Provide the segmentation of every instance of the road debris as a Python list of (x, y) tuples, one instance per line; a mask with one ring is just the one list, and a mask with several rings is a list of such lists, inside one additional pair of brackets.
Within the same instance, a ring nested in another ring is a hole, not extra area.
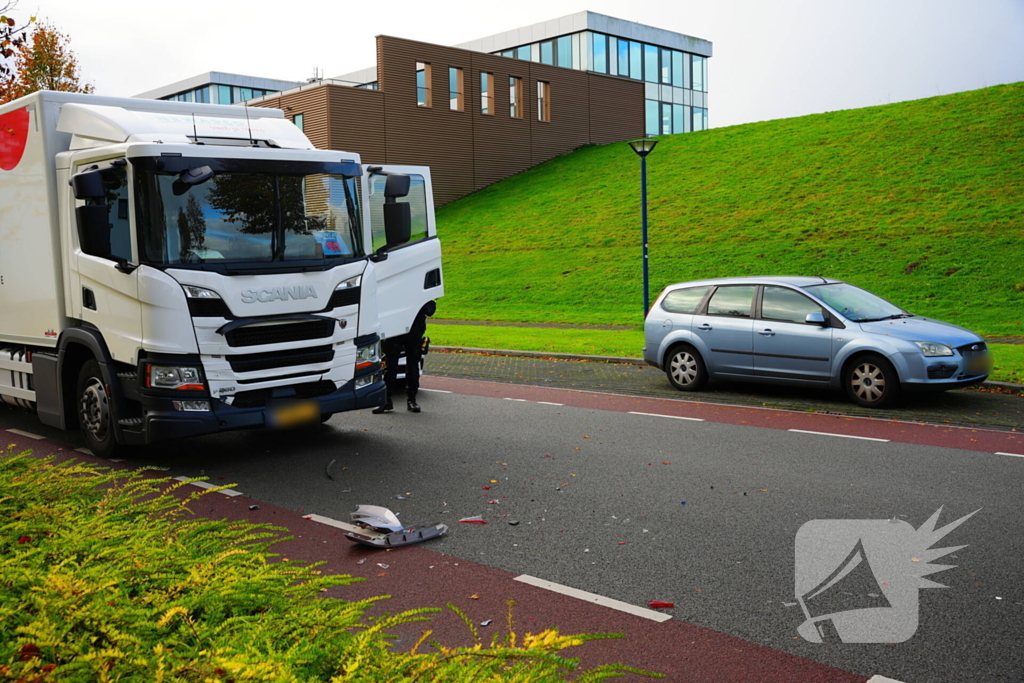
[(252, 511), (253, 510), (258, 510), (260, 506), (256, 505), (251, 505), (247, 507), (249, 508), (248, 509)]
[(333, 476), (331, 473), (331, 467), (336, 463), (336, 459), (332, 459), (326, 467), (326, 475), (329, 479), (334, 480)]
[(676, 604), (669, 602), (657, 600), (652, 600), (648, 603), (650, 608), (661, 609), (674, 608)]
[(480, 623), (480, 626), (484, 627), (489, 626), (492, 622), (493, 621), (489, 619)]
[(520, 524), (521, 523), (517, 520), (512, 520), (507, 523), (512, 526), (516, 526)]
[(474, 516), (465, 518), (458, 520), (461, 523), (467, 523), (488, 524), (482, 517), (478, 515), (479, 516)]

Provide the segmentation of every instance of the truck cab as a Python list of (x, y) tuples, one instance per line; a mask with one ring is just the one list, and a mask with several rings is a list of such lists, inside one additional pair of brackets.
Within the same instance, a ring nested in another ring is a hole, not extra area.
[(0, 361), (22, 375), (20, 392), (0, 389), (0, 393), (36, 410), (44, 423), (64, 428), (81, 427), (90, 450), (106, 456), (121, 444), (142, 445), (169, 439), (243, 428), (286, 428), (325, 419), (334, 413), (379, 405), (384, 397), (380, 344), (383, 337), (404, 334), (421, 306), (443, 294), (428, 168), (363, 165), (358, 154), (314, 149), (305, 136), (277, 110), (39, 93), (0, 109), (27, 108), (30, 131), (19, 169), (0, 170), (0, 228), (12, 235), (1, 250)]

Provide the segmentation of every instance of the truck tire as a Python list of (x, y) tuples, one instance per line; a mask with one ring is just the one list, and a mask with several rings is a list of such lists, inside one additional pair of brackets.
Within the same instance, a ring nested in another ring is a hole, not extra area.
[(119, 445), (116, 440), (114, 426), (116, 418), (113, 401), (104, 385), (99, 365), (95, 360), (89, 360), (82, 367), (78, 377), (76, 397), (78, 421), (87, 446), (96, 456), (110, 458), (118, 449)]

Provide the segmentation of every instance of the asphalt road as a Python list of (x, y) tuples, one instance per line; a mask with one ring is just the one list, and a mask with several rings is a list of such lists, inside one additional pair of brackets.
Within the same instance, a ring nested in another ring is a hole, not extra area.
[[(442, 521), (453, 527), (450, 535), (430, 543), (428, 549), (516, 573), (531, 575), (641, 606), (655, 599), (675, 602), (673, 617), (865, 676), (881, 674), (904, 681), (1007, 681), (1024, 679), (1024, 593), (1019, 584), (1024, 562), (1024, 517), (1019, 504), (1024, 459), (986, 452), (784, 431), (787, 413), (772, 413), (776, 428), (672, 419), (588, 406), (609, 405), (602, 395), (523, 387), (500, 399), (503, 387), (430, 378), (426, 382), (458, 393), (423, 393), (421, 415), (353, 413), (335, 416), (325, 428), (304, 432), (246, 432), (214, 436), (152, 448), (136, 463), (169, 467), (171, 475), (207, 476), (213, 484), (234, 484), (248, 496), (289, 509), (343, 519), (356, 503), (390, 506), (407, 522)], [(794, 599), (794, 538), (802, 523), (815, 519), (904, 519), (916, 528), (942, 506), (940, 525), (981, 509), (939, 545), (969, 545), (948, 558), (954, 568), (931, 577), (950, 588), (920, 591), (920, 624), (915, 636), (905, 643), (814, 645), (796, 636), (803, 616)], [(45, 430), (31, 417), (4, 408), (0, 425), (33, 431), (74, 446), (78, 436)], [(490, 524), (459, 524), (458, 519), (481, 514)], [(870, 429), (872, 421), (856, 421), (852, 428)], [(660, 413), (663, 402), (651, 402), (648, 412)]]

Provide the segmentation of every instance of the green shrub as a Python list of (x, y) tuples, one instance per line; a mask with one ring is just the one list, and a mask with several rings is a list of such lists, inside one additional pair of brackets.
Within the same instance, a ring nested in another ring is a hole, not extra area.
[(405, 623), (428, 620), (429, 608), (373, 618), (364, 613), (383, 596), (353, 603), (321, 596), (322, 591), (360, 580), (346, 575), (324, 575), (315, 568), (279, 558), (268, 550), (285, 528), (194, 518), (187, 505), (210, 490), (183, 495), (181, 482), (107, 470), (72, 461), (62, 464), (8, 451), (0, 456), (0, 680), (45, 681), (340, 681), (563, 681), (571, 673), (577, 681), (599, 681), (639, 670), (609, 665), (579, 673), (577, 660), (560, 656), (562, 650), (605, 635), (561, 636), (554, 630), (520, 636), (512, 628), (489, 645), (454, 648), (435, 643), (424, 649), (429, 630), (411, 652), (393, 651), (388, 630)]

